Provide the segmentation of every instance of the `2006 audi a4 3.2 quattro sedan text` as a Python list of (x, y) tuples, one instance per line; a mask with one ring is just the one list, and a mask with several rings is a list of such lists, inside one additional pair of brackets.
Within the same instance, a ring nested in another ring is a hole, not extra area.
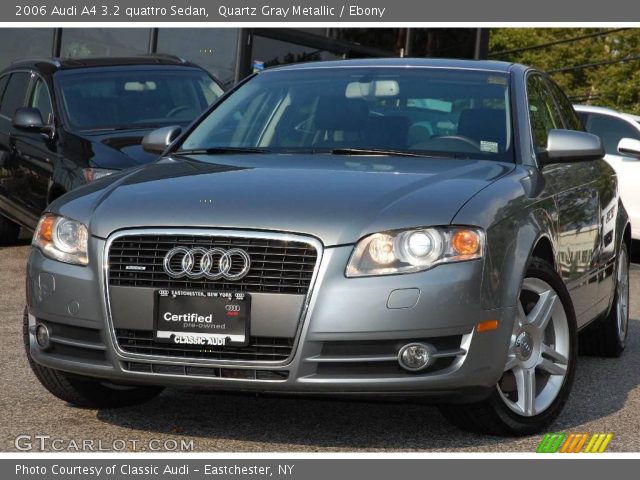
[(100, 408), (134, 404), (154, 397), (166, 386), (193, 386), (239, 391), (427, 398), (440, 405), (445, 415), (462, 428), (499, 434), (526, 434), (545, 428), (561, 411), (571, 388), (578, 348), (598, 355), (617, 356), (624, 350), (628, 324), (630, 224), (618, 194), (616, 175), (603, 159), (601, 139), (585, 132), (566, 97), (547, 76), (524, 66), (494, 62), (394, 59), (301, 64), (267, 70), (246, 80), (185, 131), (168, 127), (151, 133), (144, 142), (147, 150), (165, 152), (156, 162), (115, 174), (59, 198), (41, 218), (29, 257), (24, 335), (31, 368), (47, 390), (72, 404)]

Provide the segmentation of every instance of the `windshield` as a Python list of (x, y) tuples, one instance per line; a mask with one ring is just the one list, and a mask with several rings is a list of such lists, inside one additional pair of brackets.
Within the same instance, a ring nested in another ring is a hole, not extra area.
[(456, 69), (416, 68), (350, 68), (269, 71), (255, 77), (215, 108), (182, 143), (181, 150), (263, 149), (274, 153), (297, 152), (347, 152), (351, 149), (389, 151), (390, 152), (513, 161), (508, 79), (506, 74)]
[(223, 94), (222, 90), (206, 72), (193, 69), (143, 69), (137, 70), (128, 68), (117, 71), (92, 71), (64, 74), (57, 77), (63, 105), (68, 119), (72, 127), (79, 130), (142, 128), (152, 128), (170, 125), (189, 123)]

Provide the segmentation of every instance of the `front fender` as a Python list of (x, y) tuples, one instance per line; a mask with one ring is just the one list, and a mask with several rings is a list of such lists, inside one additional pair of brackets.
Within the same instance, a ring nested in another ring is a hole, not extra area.
[(520, 288), (532, 251), (542, 238), (547, 238), (551, 244), (555, 260), (557, 239), (557, 211), (552, 188), (538, 170), (532, 167), (519, 166), (510, 174), (480, 192), (463, 207), (453, 219), (452, 224), (475, 225), (485, 229), (487, 236), (487, 248), (481, 288), (483, 308), (492, 309), (517, 305)]
[(556, 255), (557, 226), (548, 212), (554, 209), (553, 199), (549, 198), (541, 202), (521, 215), (514, 215), (503, 220), (490, 227), (487, 231), (487, 249), (481, 289), (482, 304), (484, 308), (489, 309), (513, 306), (517, 305), (522, 281), (524, 277), (531, 254), (540, 240), (546, 239), (550, 242), (555, 261)]

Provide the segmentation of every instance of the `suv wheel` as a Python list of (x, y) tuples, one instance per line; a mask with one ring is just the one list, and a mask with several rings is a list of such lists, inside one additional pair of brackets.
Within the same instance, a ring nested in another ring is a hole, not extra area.
[(580, 353), (584, 354), (611, 357), (619, 357), (625, 349), (628, 330), (629, 318), (629, 258), (627, 246), (623, 243), (619, 251), (616, 268), (616, 282), (613, 303), (607, 315), (586, 328), (580, 335)]
[(481, 402), (465, 405), (451, 405), (441, 406), (442, 413), (453, 423), (464, 430), (499, 435), (524, 435), (536, 433), (547, 427), (559, 414), (567, 400), (575, 372), (576, 354), (576, 322), (572, 303), (566, 288), (558, 274), (549, 263), (539, 259), (532, 258), (521, 286), (519, 313), (514, 325), (503, 375), (490, 396)]
[(41, 384), (53, 395), (77, 407), (88, 408), (115, 408), (136, 405), (149, 401), (161, 393), (163, 389), (162, 387), (132, 386), (115, 385), (108, 382), (71, 374), (43, 366), (36, 363), (31, 356), (29, 336), (28, 315), (25, 309), (23, 324), (23, 332), (24, 344), (29, 366)]
[(7, 218), (0, 215), (0, 246), (4, 246), (11, 245), (16, 243), (19, 237), (20, 228), (18, 224), (15, 223)]

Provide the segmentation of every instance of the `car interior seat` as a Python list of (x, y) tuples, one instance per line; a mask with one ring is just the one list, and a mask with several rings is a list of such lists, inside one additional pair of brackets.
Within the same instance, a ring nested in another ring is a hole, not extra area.
[(503, 152), (506, 147), (507, 128), (505, 110), (499, 109), (479, 108), (481, 109), (469, 109), (463, 110), (460, 114), (458, 122), (457, 134), (461, 136), (467, 137), (477, 142), (490, 142), (497, 143), (499, 150)]
[(348, 99), (344, 97), (332, 96), (320, 97), (316, 110), (314, 122), (316, 130), (316, 135), (312, 144), (319, 146), (333, 146), (339, 148), (343, 143), (346, 147), (361, 144), (364, 148), (369, 120), (369, 107), (364, 99)]

